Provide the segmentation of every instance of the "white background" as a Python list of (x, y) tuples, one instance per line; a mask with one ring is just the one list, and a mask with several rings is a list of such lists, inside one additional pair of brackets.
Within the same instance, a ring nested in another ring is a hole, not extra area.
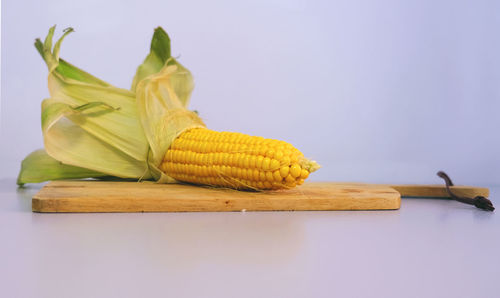
[(0, 178), (16, 176), (22, 159), (32, 151), (43, 146), (40, 125), (40, 103), (47, 95), (47, 68), (32, 44), (36, 37), (44, 37), (51, 25), (58, 24), (57, 34), (70, 25), (76, 29), (63, 43), (61, 56), (77, 66), (117, 86), (129, 88), (136, 68), (148, 53), (150, 39), (156, 26), (162, 26), (172, 38), (172, 52), (194, 74), (196, 86), (191, 103), (211, 129), (237, 131), (289, 141), (310, 157), (320, 162), (324, 167), (310, 178), (316, 180), (410, 183), (442, 183), (434, 174), (439, 170), (446, 170), (458, 184), (494, 185), (500, 183), (500, 6), (498, 1), (200, 1), (37, 1), (3, 0), (2, 5), (2, 49)]

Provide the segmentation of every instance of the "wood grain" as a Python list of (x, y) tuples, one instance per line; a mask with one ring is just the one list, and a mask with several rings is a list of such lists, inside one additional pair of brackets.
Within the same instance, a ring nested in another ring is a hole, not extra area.
[(216, 189), (189, 185), (173, 184), (158, 184), (150, 182), (113, 182), (91, 181), (53, 181), (44, 186), (32, 199), (32, 211), (37, 212), (172, 212), (195, 211), (273, 211), (280, 210), (284, 211), (305, 210), (373, 210), (400, 209), (400, 194), (395, 190), (386, 186), (362, 184), (322, 183), (306, 183), (301, 186), (290, 190), (255, 192), (246, 192), (227, 189)]
[[(400, 192), (401, 196), (406, 197), (439, 197), (446, 198), (450, 196), (447, 193), (444, 185), (385, 185), (391, 187)], [(489, 197), (489, 189), (487, 188), (468, 186), (452, 186), (451, 189), (453, 193), (459, 196), (468, 197), (473, 197), (478, 196)]]

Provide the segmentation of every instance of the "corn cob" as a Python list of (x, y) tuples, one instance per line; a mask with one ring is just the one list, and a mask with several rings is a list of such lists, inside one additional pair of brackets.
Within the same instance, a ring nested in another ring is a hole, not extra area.
[(141, 180), (154, 180), (160, 183), (170, 183), (180, 181), (196, 184), (243, 189), (263, 190), (289, 188), (302, 184), (309, 174), (319, 168), (319, 164), (305, 158), (301, 152), (286, 142), (245, 135), (240, 133), (216, 132), (206, 128), (201, 118), (187, 107), (194, 86), (191, 72), (170, 55), (170, 39), (162, 28), (155, 29), (150, 52), (135, 74), (131, 90), (117, 88), (58, 58), (61, 42), (74, 29), (68, 28), (54, 46), (52, 41), (55, 27), (51, 27), (44, 42), (37, 38), (35, 46), (47, 64), (49, 71), (49, 89), (51, 97), (42, 102), (42, 128), (45, 150), (33, 152), (23, 161), (17, 184), (59, 179), (92, 178), (109, 176)]
[(160, 167), (167, 175), (177, 180), (196, 184), (243, 189), (264, 190), (290, 188), (301, 185), (311, 172), (319, 168), (318, 164), (305, 158), (302, 153), (290, 144), (283, 141), (230, 132), (219, 132), (203, 128), (194, 128), (184, 132), (176, 138), (166, 154)]

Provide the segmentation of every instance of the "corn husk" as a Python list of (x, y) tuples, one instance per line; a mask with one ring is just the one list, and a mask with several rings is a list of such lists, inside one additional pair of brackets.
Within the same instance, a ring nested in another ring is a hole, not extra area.
[(159, 170), (158, 166), (174, 138), (185, 130), (194, 127), (204, 127), (203, 121), (193, 112), (186, 109), (194, 86), (191, 74), (187, 69), (170, 56), (170, 40), (163, 28), (157, 28), (154, 33), (150, 52), (144, 61), (138, 68), (130, 90), (115, 87), (99, 79), (59, 58), (60, 47), (65, 36), (74, 30), (70, 28), (65, 30), (61, 38), (52, 47), (52, 42), (55, 26), (50, 29), (44, 43), (37, 39), (35, 45), (49, 68), (48, 83), (50, 98), (42, 101), (42, 129), (45, 151), (36, 151), (23, 160), (17, 184), (31, 183), (59, 179), (112, 176), (121, 178), (144, 179), (152, 179), (162, 182), (170, 182), (174, 180)]

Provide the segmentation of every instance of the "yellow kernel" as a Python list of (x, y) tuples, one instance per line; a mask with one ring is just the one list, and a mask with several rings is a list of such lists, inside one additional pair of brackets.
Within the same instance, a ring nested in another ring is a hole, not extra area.
[(207, 145), (205, 147), (206, 153), (211, 152), (213, 152), (215, 148), (215, 143), (210, 140), (207, 140), (205, 144)]
[(267, 157), (266, 156), (263, 160), (262, 164), (262, 168), (265, 172), (266, 171), (270, 169), (270, 159)]
[(196, 153), (195, 153), (191, 151), (189, 151), (188, 154), (188, 162), (192, 164), (196, 164)]
[(228, 176), (232, 176), (233, 167), (229, 166), (228, 166), (226, 170), (226, 175)]
[(219, 165), (215, 165), (211, 167), (212, 171), (211, 169), (211, 176), (217, 176), (220, 172), (220, 167)]
[(264, 185), (262, 181), (258, 181), (256, 184), (258, 189), (264, 189)]
[(201, 143), (200, 142), (196, 142), (196, 140), (192, 145), (191, 150), (196, 152), (200, 152), (200, 147)]
[(246, 170), (247, 172), (247, 180), (248, 180), (252, 181), (253, 179), (253, 169), (248, 169)]
[(177, 162), (177, 156), (178, 158), (177, 151), (178, 150), (172, 150), (172, 160), (173, 162)]
[(273, 172), (274, 181), (278, 182), (282, 181), (282, 176), (281, 178), (280, 170), (277, 170)]
[(235, 153), (231, 154), (230, 155), (232, 156), (231, 161), (231, 165), (233, 166), (237, 166), (238, 164), (238, 155)]
[(285, 167), (281, 167), (280, 170), (280, 174), (282, 178), (284, 178), (288, 176), (290, 167), (288, 166), (283, 166)]
[(269, 157), (270, 159), (274, 157), (275, 153), (276, 152), (272, 149), (269, 149), (266, 153), (266, 157)]
[(296, 154), (292, 154), (290, 160), (291, 158), (291, 163), (298, 163), (299, 160), (297, 155)]
[(171, 168), (171, 163), (169, 162), (165, 162), (167, 163), (162, 164), (162, 170), (164, 170), (167, 174), (171, 172), (172, 171)]
[(220, 175), (223, 177), (229, 176), (230, 172), (230, 167), (226, 166), (221, 166), (221, 170)]
[(274, 171), (275, 170), (280, 168), (280, 162), (278, 160), (274, 159), (272, 159), (270, 163), (270, 170)]
[(276, 158), (279, 162), (284, 156), (283, 151), (281, 150), (277, 150), (274, 156), (275, 160)]
[(262, 171), (260, 172), (259, 173), (259, 180), (261, 181), (265, 181), (266, 179), (266, 175), (265, 173), (267, 172)]
[(171, 145), (170, 149), (175, 150), (177, 150), (179, 146), (179, 139), (176, 139)]
[(235, 153), (237, 154), (233, 154), (233, 162), (234, 166), (239, 166), (241, 158), (241, 157), (240, 153)]
[(264, 158), (262, 155), (259, 155), (258, 158), (257, 156), (256, 167), (260, 169), (262, 166), (262, 165)]
[(289, 166), (291, 162), (290, 157), (285, 155), (282, 160), (281, 162), (281, 166)]
[(221, 153), (220, 152), (221, 159), (220, 164), (227, 165), (228, 165), (229, 154), (225, 152)]
[(265, 156), (268, 149), (268, 147), (264, 145), (262, 146), (260, 146), (258, 154), (264, 156)]
[(245, 154), (240, 154), (238, 158), (238, 166), (243, 168), (244, 166), (245, 160), (245, 156), (246, 158)]
[(294, 182), (295, 184), (295, 178), (290, 175), (292, 174), (289, 174), (285, 179), (286, 182), (289, 183)]
[(233, 177), (237, 177), (238, 172), (238, 168), (236, 167), (232, 167), (231, 172), (231, 176)]
[(256, 169), (254, 169), (253, 168), (252, 177), (254, 181), (258, 181), (260, 176), (260, 172)]
[(255, 168), (256, 166), (257, 160), (257, 156), (253, 155), (251, 155), (250, 158), (250, 168)]
[(302, 179), (306, 179), (309, 175), (309, 173), (306, 169), (302, 169), (301, 171), (300, 178)]
[(251, 171), (247, 169), (242, 169), (242, 175), (243, 179), (249, 180), (251, 177)]
[(266, 180), (270, 182), (273, 182), (274, 180), (273, 172), (269, 171), (267, 172), (266, 173)]
[(300, 176), (301, 174), (301, 169), (300, 165), (299, 165), (295, 163), (290, 167), (290, 175), (292, 175), (292, 177), (296, 178)]
[(296, 186), (296, 182), (295, 180), (290, 182), (288, 180), (285, 184), (286, 186), (291, 188)]
[(264, 188), (266, 189), (270, 189), (272, 188), (272, 184), (268, 181), (264, 181), (263, 184)]
[(248, 168), (250, 167), (250, 155), (245, 155), (243, 165), (243, 167)]
[(244, 178), (243, 175), (243, 170), (240, 168), (238, 168), (237, 171), (237, 177), (240, 178)]

